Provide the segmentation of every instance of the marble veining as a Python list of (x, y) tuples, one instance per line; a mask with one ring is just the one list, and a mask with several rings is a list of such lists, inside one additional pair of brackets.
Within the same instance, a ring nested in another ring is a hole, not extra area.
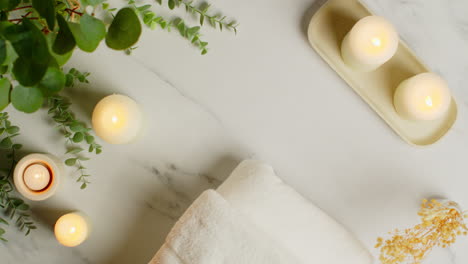
[[(26, 239), (12, 228), (8, 230), (9, 243), (0, 245), (0, 264), (132, 264), (147, 263), (163, 243), (172, 226), (196, 197), (205, 190), (218, 187), (241, 160), (254, 157), (269, 162), (283, 179), (351, 230), (377, 256), (373, 247), (376, 238), (395, 228), (401, 228), (415, 224), (418, 201), (424, 197), (441, 196), (451, 198), (468, 207), (468, 196), (466, 192), (468, 167), (468, 123), (466, 117), (468, 106), (466, 84), (468, 80), (468, 2), (461, 0), (403, 0), (399, 1), (371, 0), (364, 1), (374, 12), (391, 20), (408, 43), (429, 66), (447, 79), (459, 104), (459, 121), (441, 142), (426, 148), (416, 148), (408, 145), (392, 132), (375, 114), (321, 59), (308, 44), (304, 31), (314, 12), (325, 0), (293, 0), (289, 1), (253, 0), (226, 1), (212, 0), (213, 5), (242, 22), (237, 35), (206, 29), (203, 33), (210, 43), (210, 52), (204, 56), (178, 36), (177, 32), (146, 31), (132, 56), (109, 50), (102, 45), (94, 54), (78, 52), (69, 65), (92, 73), (89, 85), (76, 87), (68, 92), (74, 99), (74, 109), (82, 119), (88, 122), (94, 105), (104, 96), (113, 93), (125, 93), (140, 103), (147, 117), (146, 132), (139, 141), (127, 146), (104, 145), (104, 153), (88, 162), (92, 183), (87, 190), (81, 192), (70, 175), (55, 197), (45, 202), (31, 204), (40, 228)], [(64, 158), (63, 139), (51, 128), (45, 109), (33, 116), (11, 111), (13, 122), (22, 124), (22, 134), (18, 139), (28, 152), (49, 152)], [(80, 247), (69, 249), (58, 245), (51, 229), (59, 215), (73, 210), (80, 210), (88, 214), (93, 224), (93, 232), (89, 240)], [(468, 264), (468, 238), (462, 238), (451, 249), (434, 251), (424, 264)], [(112, 5), (122, 5), (122, 1), (112, 0)]]
[(219, 117), (210, 109), (205, 105), (201, 103), (181, 89), (176, 86), (172, 83), (166, 78), (162, 77), (161, 74), (154, 69), (148, 66), (145, 62), (140, 59), (133, 57), (132, 57), (137, 63), (152, 73), (169, 86), (176, 90), (180, 95), (207, 112), (214, 119), (221, 125), (222, 125), (222, 123)]

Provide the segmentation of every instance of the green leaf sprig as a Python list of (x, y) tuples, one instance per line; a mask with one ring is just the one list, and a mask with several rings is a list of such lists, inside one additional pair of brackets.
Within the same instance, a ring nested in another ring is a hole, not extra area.
[(49, 98), (49, 113), (60, 129), (66, 140), (67, 148), (66, 154), (69, 156), (65, 161), (66, 166), (76, 167), (79, 175), (76, 181), (81, 183), (81, 189), (85, 189), (90, 182), (88, 179), (91, 175), (87, 173), (87, 169), (82, 162), (89, 160), (90, 159), (82, 154), (86, 151), (80, 146), (86, 143), (88, 152), (98, 154), (102, 153), (102, 146), (95, 142), (94, 136), (90, 134), (91, 129), (87, 127), (84, 123), (77, 120), (71, 111), (70, 108), (71, 103), (65, 97), (59, 96), (54, 96)]
[(31, 231), (37, 228), (31, 218), (29, 211), (29, 205), (25, 203), (22, 199), (16, 198), (11, 195), (14, 191), (12, 179), (14, 169), (17, 163), (16, 156), (16, 151), (22, 148), (22, 145), (13, 143), (14, 138), (19, 135), (20, 129), (18, 126), (13, 126), (9, 120), (9, 114), (3, 111), (0, 115), (0, 148), (5, 151), (5, 159), (9, 165), (8, 167), (0, 169), (0, 207), (2, 208), (5, 218), (0, 217), (0, 240), (7, 241), (4, 235), (7, 231), (1, 226), (9, 225), (9, 220), (13, 220), (20, 231), (24, 231), (26, 236), (30, 234)]
[(208, 47), (208, 42), (201, 40), (200, 26), (195, 26), (191, 27), (187, 25), (185, 21), (180, 18), (177, 18), (171, 21), (159, 16), (154, 12), (149, 9), (153, 6), (149, 5), (135, 6), (135, 0), (129, 0), (128, 4), (129, 3), (136, 11), (142, 17), (144, 24), (148, 26), (149, 28), (154, 29), (159, 25), (163, 29), (170, 31), (175, 27), (178, 31), (182, 37), (186, 38), (192, 44), (200, 49), (202, 56), (208, 52), (207, 45)]
[(143, 23), (151, 29), (154, 30), (158, 25), (163, 29), (168, 30), (166, 31), (170, 32), (172, 27), (172, 22), (165, 18), (156, 14), (156, 13), (149, 9), (153, 6), (148, 4), (140, 6), (136, 6), (134, 0), (131, 0), (127, 3), (132, 6), (141, 17), (143, 21)]
[(74, 87), (74, 86), (77, 81), (81, 83), (89, 83), (88, 79), (86, 78), (91, 74), (88, 72), (81, 72), (75, 68), (71, 68), (67, 74), (65, 75), (66, 79), (65, 86), (68, 87)]
[[(225, 19), (228, 18), (219, 14), (211, 15), (209, 13), (211, 6), (210, 4), (204, 3), (201, 4), (199, 8), (192, 4), (195, 1), (190, 1), (188, 2), (180, 0), (169, 0), (169, 2), (174, 2), (174, 5), (178, 7), (182, 4), (185, 8), (187, 12), (194, 14), (199, 14), (199, 22), (202, 27), (205, 21), (208, 21), (210, 25), (221, 30), (226, 29), (231, 30), (237, 34), (237, 27), (240, 25), (236, 21), (231, 19), (229, 20)], [(173, 5), (169, 5), (170, 8)]]
[[(96, 142), (85, 124), (77, 120), (70, 109), (70, 102), (59, 94), (66, 88), (71, 87), (77, 82), (87, 83), (87, 74), (72, 68), (67, 74), (62, 68), (77, 49), (91, 53), (104, 41), (109, 48), (131, 53), (140, 37), (142, 22), (152, 29), (159, 27), (167, 31), (176, 30), (205, 55), (208, 51), (208, 42), (202, 40), (201, 27), (208, 24), (221, 30), (228, 29), (237, 33), (237, 23), (213, 12), (207, 4), (195, 5), (193, 1), (168, 0), (167, 4), (171, 10), (177, 7), (185, 7), (186, 12), (199, 16), (199, 25), (191, 26), (181, 18), (167, 19), (150, 10), (152, 5), (136, 6), (135, 1), (127, 0), (130, 7), (111, 8), (106, 0), (0, 0), (0, 112), (10, 105), (25, 113), (34, 113), (48, 103), (50, 116), (58, 125), (65, 137), (67, 146), (67, 158), (64, 164), (76, 167), (80, 175), (77, 180), (83, 190), (89, 184), (88, 175), (83, 164), (88, 158), (82, 155), (86, 151), (100, 154), (103, 148)], [(0, 149), (5, 149), (7, 153), (5, 161), (10, 162), (8, 168), (0, 169), (0, 206), (9, 220), (14, 219), (17, 226), (28, 234), (36, 228), (28, 213), (29, 206), (23, 201), (12, 196), (13, 188), (11, 177), (16, 162), (15, 153), (22, 145), (12, 143), (14, 138), (19, 134), (19, 128), (10, 124), (7, 113), (0, 113)], [(94, 11), (97, 6), (101, 7), (113, 19), (109, 22), (96, 16)], [(6, 219), (0, 217), (0, 240), (6, 240), (4, 226), (9, 224)], [(86, 9), (91, 6), (93, 10), (90, 14)], [(163, 0), (155, 0), (161, 7)]]

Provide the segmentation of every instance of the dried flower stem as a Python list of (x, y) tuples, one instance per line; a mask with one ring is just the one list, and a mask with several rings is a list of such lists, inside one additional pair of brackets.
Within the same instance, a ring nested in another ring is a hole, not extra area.
[(376, 248), (380, 248), (381, 253), (379, 258), (382, 264), (397, 264), (404, 263), (419, 264), (435, 246), (445, 248), (455, 243), (458, 236), (463, 235), (467, 235), (468, 228), (465, 223), (466, 213), (462, 212), (457, 203), (451, 201), (423, 200), (422, 206), (418, 214), (421, 218), (422, 223), (412, 228), (407, 229), (403, 231), (396, 230), (389, 233), (393, 235), (392, 239), (384, 240), (382, 237), (377, 239)]

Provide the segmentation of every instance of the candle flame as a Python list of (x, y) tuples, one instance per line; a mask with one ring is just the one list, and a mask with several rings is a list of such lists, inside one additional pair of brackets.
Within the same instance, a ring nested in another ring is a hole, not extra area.
[(433, 102), (431, 97), (429, 96), (428, 95), (425, 99), (425, 102), (427, 106), (432, 107), (433, 106)]
[(76, 232), (76, 227), (71, 227), (70, 230), (71, 235), (72, 234)]
[(380, 38), (376, 37), (375, 37), (371, 39), (372, 44), (377, 47), (380, 47), (382, 43)]
[(118, 121), (118, 117), (116, 116), (112, 116), (111, 120), (112, 122), (112, 123), (116, 124)]

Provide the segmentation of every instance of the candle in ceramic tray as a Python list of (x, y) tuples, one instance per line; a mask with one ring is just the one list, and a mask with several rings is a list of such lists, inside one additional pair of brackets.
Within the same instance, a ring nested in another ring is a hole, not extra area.
[(403, 81), (397, 88), (394, 95), (394, 107), (401, 117), (411, 120), (434, 120), (443, 116), (449, 109), (451, 102), (451, 93), (445, 80), (435, 73), (422, 73)]
[(90, 227), (87, 220), (85, 216), (79, 213), (75, 212), (64, 215), (58, 219), (55, 225), (54, 230), (55, 235), (58, 242), (63, 245), (67, 247), (75, 247), (81, 244), (88, 238), (90, 231)]
[(376, 69), (392, 58), (395, 54), (398, 48), (399, 42), (399, 36), (393, 25), (383, 18), (378, 16), (369, 16), (359, 20), (345, 37), (341, 45), (342, 58), (347, 65), (355, 70), (366, 72), (371, 71)]
[(129, 97), (121, 95), (110, 95), (101, 100), (96, 106), (93, 112), (92, 120), (93, 128), (97, 135), (105, 141), (111, 144), (125, 144), (130, 143), (133, 141), (139, 136), (142, 125), (142, 114), (137, 103)]
[(61, 176), (63, 173), (63, 168), (60, 161), (54, 156), (46, 154), (30, 154), (19, 161), (16, 166), (14, 171), (13, 178), (15, 186), (19, 193), (28, 199), (36, 201), (45, 200), (55, 194), (58, 188)]

